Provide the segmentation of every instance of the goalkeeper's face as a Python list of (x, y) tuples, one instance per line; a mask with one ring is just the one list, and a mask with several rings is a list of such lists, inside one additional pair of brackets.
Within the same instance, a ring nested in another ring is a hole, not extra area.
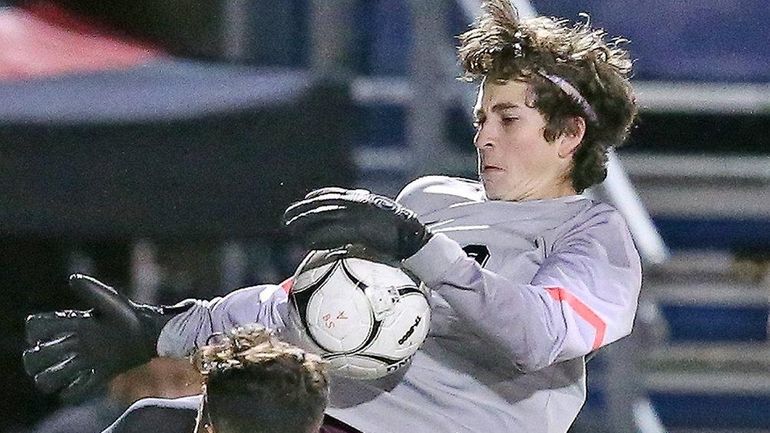
[(519, 80), (498, 81), (486, 78), (480, 88), (474, 113), (476, 131), (474, 142), (478, 155), (478, 172), (488, 199), (495, 200), (519, 201), (560, 197), (575, 194), (569, 175), (574, 151), (579, 143), (574, 137), (564, 134), (548, 142), (544, 136), (546, 119), (533, 105), (534, 95), (526, 82)]

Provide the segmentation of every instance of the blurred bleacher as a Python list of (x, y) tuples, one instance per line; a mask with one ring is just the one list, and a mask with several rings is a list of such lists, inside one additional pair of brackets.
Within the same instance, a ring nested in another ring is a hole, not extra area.
[[(74, 250), (97, 256), (105, 252), (93, 244), (118, 242), (118, 265), (129, 268), (119, 278), (148, 299), (163, 297), (164, 286), (142, 274), (156, 272), (160, 254), (188, 249), (178, 238), (205, 240), (194, 248), (217, 252), (212, 260), (220, 275), (211, 282), (221, 291), (250, 281), (245, 268), (274, 261), (254, 252), (279, 235), (270, 226), (284, 202), (319, 183), (353, 184), (391, 195), (412, 178), (429, 172), (476, 177), (469, 115), (473, 86), (457, 82), (452, 37), (464, 30), (478, 9), (477, 0), (326, 0), (186, 2), (98, 2), (78, 0), (69, 5), (142, 40), (152, 40), (163, 55), (135, 68), (20, 80), (0, 84), (6, 103), (0, 110), (5, 196), (12, 199), (2, 212), (5, 239), (22, 245), (24, 237), (46, 247), (52, 238), (99, 233), (98, 237), (56, 245), (56, 253), (70, 257), (49, 273), (64, 276)], [(523, 11), (580, 19), (578, 12), (590, 12), (592, 23), (630, 38), (642, 116), (628, 146), (617, 156), (671, 254), (646, 260), (643, 298), (636, 335), (602, 352), (589, 365), (589, 400), (574, 432), (770, 433), (770, 346), (767, 339), (770, 287), (770, 59), (767, 1), (673, 2), (538, 0), (518, 3)], [(114, 138), (124, 151), (113, 154), (106, 168), (133, 169), (101, 188), (92, 162), (116, 147)], [(195, 171), (151, 177), (179, 158), (198, 164)], [(101, 218), (91, 220), (88, 213), (67, 213), (73, 188), (87, 195), (77, 200)], [(146, 139), (167, 153), (146, 163), (125, 156), (148, 149)], [(66, 176), (66, 167), (89, 174), (87, 184)], [(244, 222), (260, 202), (272, 205), (252, 221)], [(82, 164), (62, 165), (78, 146)], [(320, 166), (336, 167), (335, 176), (314, 176)], [(304, 120), (297, 132), (295, 119), (328, 114), (324, 121)], [(24, 299), (17, 303), (40, 309), (44, 301)], [(148, 212), (127, 216), (125, 209), (145, 206)], [(310, 152), (331, 144), (334, 154)], [(276, 166), (294, 169), (278, 178)], [(283, 107), (282, 115), (268, 114), (276, 104)], [(176, 195), (198, 198), (175, 203)], [(16, 342), (6, 352), (21, 353)], [(98, 204), (117, 199), (118, 207)], [(188, 260), (188, 266), (199, 267), (201, 260)], [(10, 276), (2, 288), (17, 284)], [(258, 139), (267, 127), (270, 138)]]

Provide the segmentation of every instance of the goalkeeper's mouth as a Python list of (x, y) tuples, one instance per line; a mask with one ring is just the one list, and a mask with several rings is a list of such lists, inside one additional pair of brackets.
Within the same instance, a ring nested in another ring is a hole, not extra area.
[(504, 169), (500, 167), (492, 165), (486, 164), (484, 166), (483, 164), (480, 174), (485, 175), (502, 172)]

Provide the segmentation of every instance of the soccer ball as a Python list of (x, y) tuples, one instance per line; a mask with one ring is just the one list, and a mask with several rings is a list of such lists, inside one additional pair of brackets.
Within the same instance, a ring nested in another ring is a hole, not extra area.
[(328, 362), (333, 374), (356, 379), (376, 379), (396, 371), (407, 364), (427, 335), (430, 322), (430, 310), (424, 289), (401, 269), (352, 255), (349, 251), (313, 251), (303, 260), (295, 274), (289, 301), (289, 316), (296, 341), (306, 349), (319, 355)]

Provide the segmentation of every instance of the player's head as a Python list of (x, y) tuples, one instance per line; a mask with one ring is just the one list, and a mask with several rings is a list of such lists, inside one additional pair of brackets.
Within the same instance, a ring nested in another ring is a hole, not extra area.
[(569, 195), (601, 182), (606, 176), (607, 150), (625, 140), (636, 114), (635, 98), (628, 79), (632, 65), (628, 52), (620, 47), (624, 39), (607, 40), (603, 31), (591, 28), (589, 23), (570, 25), (567, 21), (546, 17), (521, 20), (508, 0), (484, 1), (482, 14), (471, 29), (460, 36), (459, 58), (466, 79), (480, 82), (479, 96), (475, 110), (477, 130), (475, 141), (479, 154), (479, 171), (488, 196), (493, 199), (520, 200)]
[(252, 325), (220, 336), (196, 353), (194, 361), (204, 378), (204, 401), (199, 418), (199, 427), (205, 424), (205, 429), (218, 433), (303, 433), (318, 432), (328, 400), (328, 376), (325, 365), (319, 357), (279, 340), (269, 331), (260, 326)]

